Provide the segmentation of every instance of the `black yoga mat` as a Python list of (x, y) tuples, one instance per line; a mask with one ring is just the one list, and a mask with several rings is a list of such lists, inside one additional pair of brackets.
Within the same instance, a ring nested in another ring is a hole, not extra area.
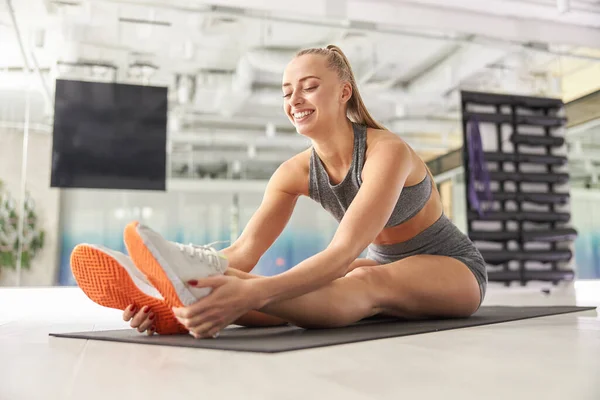
[(54, 334), (50, 336), (156, 345), (215, 349), (251, 352), (274, 353), (343, 344), (363, 341), (418, 334), (519, 320), (523, 319), (590, 310), (596, 307), (557, 306), (547, 307), (522, 307), (491, 306), (480, 308), (472, 317), (461, 319), (445, 319), (410, 321), (379, 317), (363, 320), (353, 325), (342, 328), (304, 330), (294, 326), (259, 328), (226, 328), (217, 339), (204, 339), (198, 340), (186, 334), (179, 335), (149, 336), (139, 333), (133, 329)]

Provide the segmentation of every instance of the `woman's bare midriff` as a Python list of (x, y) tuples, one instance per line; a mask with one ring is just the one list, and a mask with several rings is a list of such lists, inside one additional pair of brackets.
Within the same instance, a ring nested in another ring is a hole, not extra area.
[(429, 227), (439, 219), (442, 213), (443, 209), (439, 194), (434, 183), (432, 183), (433, 186), (431, 196), (423, 208), (412, 218), (400, 224), (389, 228), (385, 228), (375, 239), (372, 243), (379, 245), (386, 245), (395, 244), (407, 241), (414, 237)]

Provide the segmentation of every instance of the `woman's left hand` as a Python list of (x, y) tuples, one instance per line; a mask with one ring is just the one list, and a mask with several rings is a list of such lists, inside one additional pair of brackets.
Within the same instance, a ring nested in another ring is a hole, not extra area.
[(185, 326), (195, 338), (202, 338), (215, 337), (223, 329), (251, 310), (260, 308), (261, 299), (251, 280), (246, 280), (231, 276), (216, 276), (188, 283), (194, 283), (193, 287), (213, 287), (212, 293), (189, 306), (173, 309), (175, 315), (181, 324)]

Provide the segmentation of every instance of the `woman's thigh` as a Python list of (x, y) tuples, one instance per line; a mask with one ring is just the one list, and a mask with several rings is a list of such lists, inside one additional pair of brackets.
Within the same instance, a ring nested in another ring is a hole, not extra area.
[(481, 297), (479, 284), (473, 273), (465, 264), (458, 260), (447, 256), (431, 255), (415, 255), (387, 264), (374, 267), (358, 267), (346, 276), (361, 276), (370, 282), (370, 289), (378, 292), (377, 299), (378, 303), (377, 308), (384, 314), (408, 318), (449, 317), (463, 317), (470, 316), (479, 308)]

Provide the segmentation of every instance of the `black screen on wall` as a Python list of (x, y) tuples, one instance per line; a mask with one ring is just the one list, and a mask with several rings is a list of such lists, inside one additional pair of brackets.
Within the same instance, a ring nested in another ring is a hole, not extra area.
[(124, 84), (67, 80), (56, 80), (51, 177), (51, 187), (150, 190), (166, 190), (167, 88)]

